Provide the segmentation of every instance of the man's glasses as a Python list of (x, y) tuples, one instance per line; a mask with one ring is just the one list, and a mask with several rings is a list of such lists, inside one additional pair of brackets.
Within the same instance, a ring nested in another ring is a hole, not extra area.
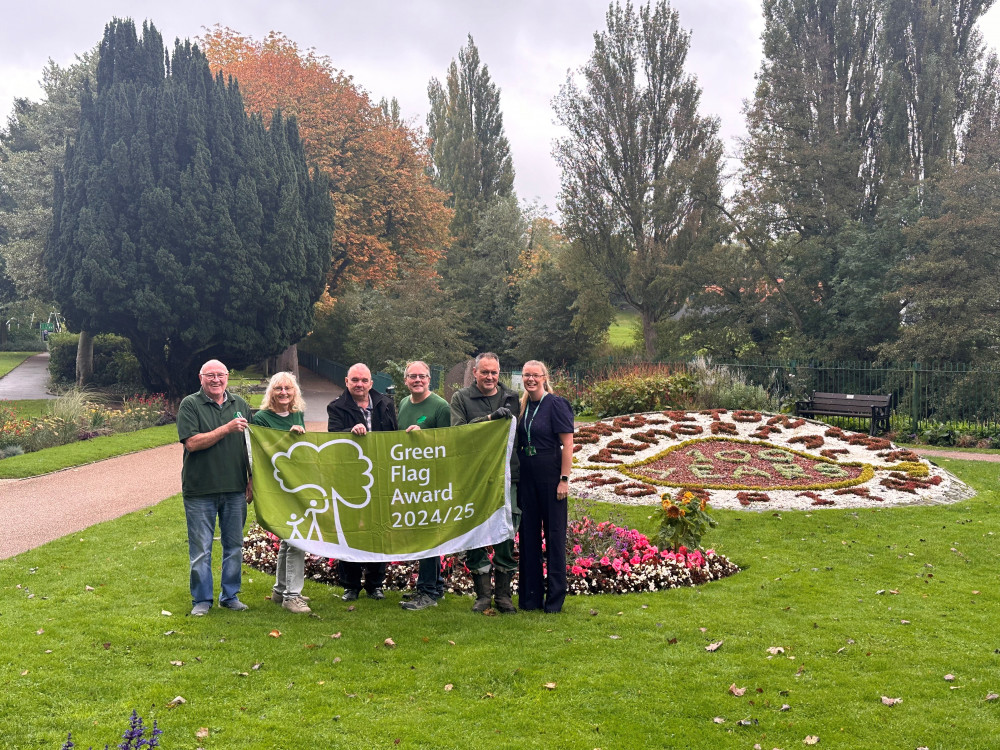
[(406, 374), (406, 378), (410, 379), (429, 380), (430, 377), (429, 374)]
[(219, 374), (217, 373), (202, 373), (201, 377), (207, 380), (223, 380), (228, 377), (228, 373)]

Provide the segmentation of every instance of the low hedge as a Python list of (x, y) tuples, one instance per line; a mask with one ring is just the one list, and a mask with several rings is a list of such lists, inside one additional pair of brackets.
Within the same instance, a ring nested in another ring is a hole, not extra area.
[[(127, 390), (132, 389), (142, 391), (142, 383), (138, 361), (133, 353), (128, 339), (114, 334), (100, 334), (94, 337), (94, 371), (92, 380), (87, 384), (97, 387), (108, 387), (117, 386)], [(50, 334), (48, 341), (50, 354), (49, 372), (54, 382), (61, 384), (73, 384), (76, 380), (76, 359), (79, 334), (65, 333)]]

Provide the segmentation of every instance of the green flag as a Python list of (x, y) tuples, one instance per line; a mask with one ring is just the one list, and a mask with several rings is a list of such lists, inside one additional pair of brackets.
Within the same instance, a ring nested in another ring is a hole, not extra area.
[(514, 537), (510, 495), (510, 457), (515, 437), (515, 419), (448, 428), (391, 432), (370, 432), (361, 437), (348, 433), (292, 433), (252, 425), (249, 429), (253, 475), (253, 494), (259, 524), (279, 537), (312, 554), (350, 561), (414, 560), (498, 543)]

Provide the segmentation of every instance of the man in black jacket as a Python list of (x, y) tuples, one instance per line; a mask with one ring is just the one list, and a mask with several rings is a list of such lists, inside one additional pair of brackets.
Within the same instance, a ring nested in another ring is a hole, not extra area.
[[(370, 369), (362, 363), (356, 363), (347, 372), (345, 392), (327, 405), (329, 432), (350, 432), (357, 436), (363, 436), (369, 431), (394, 431), (398, 429), (395, 405), (392, 398), (372, 389), (373, 384)], [(364, 587), (369, 597), (375, 599), (385, 599), (382, 587), (387, 567), (385, 563), (373, 562), (360, 563), (339, 561), (339, 570), (341, 582), (345, 589), (342, 599), (346, 601), (357, 600), (362, 586), (362, 572), (365, 580)]]

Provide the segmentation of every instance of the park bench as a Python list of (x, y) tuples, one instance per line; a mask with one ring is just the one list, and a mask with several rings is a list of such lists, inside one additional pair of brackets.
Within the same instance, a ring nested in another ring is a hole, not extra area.
[(818, 416), (833, 416), (871, 419), (869, 435), (875, 435), (877, 431), (888, 431), (893, 395), (863, 395), (819, 392), (814, 392), (808, 400), (796, 402), (795, 416), (813, 417)]

